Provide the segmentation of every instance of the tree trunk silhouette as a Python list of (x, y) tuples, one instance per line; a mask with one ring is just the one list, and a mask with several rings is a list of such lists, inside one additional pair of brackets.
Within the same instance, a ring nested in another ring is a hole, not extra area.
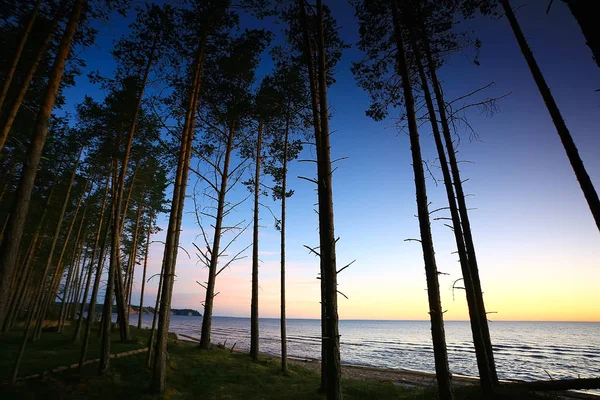
[[(111, 226), (110, 222), (112, 219), (112, 213), (114, 213), (114, 203), (111, 202), (108, 218), (104, 234), (98, 255), (98, 264), (96, 271), (92, 292), (87, 314), (86, 323), (79, 361), (79, 370), (81, 371), (86, 358), (89, 344), (89, 338), (91, 334), (91, 330), (93, 321), (102, 272), (104, 265), (104, 261), (105, 251), (109, 238)], [(82, 316), (84, 309), (82, 304), (82, 306)], [(106, 206), (106, 195), (104, 204)], [(93, 263), (89, 265), (93, 268)], [(105, 215), (103, 211), (101, 215)], [(102, 331), (102, 327), (100, 327), (100, 331)], [(100, 222), (100, 229), (102, 225)]]
[(600, 230), (600, 200), (592, 182), (581, 159), (576, 146), (549, 88), (546, 83), (541, 71), (528, 45), (508, 0), (500, 0), (514, 34), (538, 88), (555, 126), (564, 148), (593, 216), (598, 229)]
[(31, 241), (29, 249), (23, 262), (21, 268), (23, 272), (21, 279), (13, 296), (9, 312), (4, 322), (3, 329), (3, 333), (11, 329), (18, 315), (18, 311), (23, 300), (24, 293), (29, 279), (33, 261), (39, 248), (39, 238), (47, 216), (49, 207), (55, 191), (57, 179), (55, 179), (48, 195), (45, 206)]
[[(93, 274), (94, 265), (101, 236), (101, 233), (103, 225), (105, 211), (108, 199), (110, 179), (108, 177), (106, 181), (104, 198), (101, 207), (99, 221), (98, 219), (94, 243), (91, 254), (89, 264), (89, 272), (87, 276), (86, 282), (81, 305), (73, 337), (73, 341), (79, 341), (82, 322), (84, 317), (86, 301), (88, 296), (89, 291)], [(102, 271), (100, 265), (97, 269), (97, 273)], [(91, 306), (95, 303), (90, 303), (90, 311), (92, 310)], [(98, 290), (94, 284), (96, 294)], [(102, 253), (100, 253), (100, 261), (102, 257)], [(98, 282), (99, 285), (99, 278), (97, 278)], [(95, 298), (92, 299), (95, 302)]]
[(23, 166), (21, 176), (16, 191), (14, 200), (10, 210), (10, 217), (4, 239), (0, 248), (0, 321), (4, 321), (7, 311), (9, 293), (8, 289), (15, 271), (17, 258), (26, 220), (34, 184), (47, 134), (48, 122), (53, 109), (66, 61), (70, 52), (71, 44), (84, 8), (88, 0), (77, 0), (74, 4), (56, 55), (48, 81), (47, 87), (36, 120), (34, 129)]
[(77, 172), (81, 155), (81, 150), (67, 188), (61, 211), (56, 222), (56, 227), (50, 245), (48, 255), (37, 290), (32, 301), (32, 305), (27, 318), (21, 344), (15, 363), (12, 378), (13, 383), (17, 378), (20, 365), (23, 356), (28, 342), (32, 323), (37, 317), (37, 323), (34, 328), (33, 336), (34, 342), (39, 329), (40, 334), (45, 311), (44, 305), (48, 298), (53, 298), (52, 287), (51, 283), (46, 293), (45, 299), (43, 298), (44, 290), (46, 286), (46, 281), (50, 271), (55, 247), (57, 242), (65, 212), (67, 207), (71, 189)]
[[(308, 73), (312, 116), (312, 120), (316, 141), (320, 134), (321, 128), (319, 110), (319, 99), (317, 79), (315, 71), (316, 67), (313, 55), (314, 51), (311, 38), (310, 29), (306, 12), (304, 1), (299, 0), (298, 4), (301, 14), (301, 22), (303, 26), (303, 37), (305, 44), (305, 56)], [(327, 323), (325, 301), (324, 261), (320, 256), (320, 274), (321, 278), (320, 282), (321, 298), (321, 338), (327, 337)], [(326, 374), (327, 366), (326, 343), (321, 339), (321, 371), (320, 392), (326, 392), (328, 380)], [(322, 146), (317, 145), (316, 148), (317, 158)]]
[[(81, 299), (84, 288), (87, 281), (87, 276), (91, 273), (91, 269), (89, 263), (88, 257), (91, 255), (85, 245), (85, 241), (82, 239), (80, 251), (78, 257), (79, 258), (83, 257), (79, 273), (79, 275), (76, 280), (76, 290), (74, 294), (72, 307), (69, 310), (69, 318), (71, 321), (75, 321), (77, 317), (77, 312), (78, 306), (83, 300)], [(86, 264), (89, 268), (85, 269)]]
[(427, 67), (434, 91), (438, 108), (444, 141), (446, 147), (458, 205), (458, 208), (471, 276), (474, 289), (474, 293), (477, 303), (477, 307), (483, 338), (485, 344), (489, 370), (494, 385), (498, 385), (498, 381), (488, 323), (487, 316), (479, 274), (479, 270), (470, 224), (467, 205), (453, 142), (445, 107), (445, 103), (442, 90), (441, 85), (437, 76), (436, 68), (423, 22), (421, 17), (422, 38), (427, 62)]
[(470, 323), (475, 349), (482, 390), (487, 396), (493, 392), (494, 381), (490, 370), (483, 332), (481, 328), (481, 321), (467, 254), (463, 236), (462, 228), (454, 191), (452, 179), (446, 157), (445, 151), (429, 86), (423, 65), (421, 61), (421, 54), (415, 36), (411, 32), (411, 42), (422, 88), (427, 107), (438, 156), (442, 171), (452, 221), (452, 225), (460, 261), (469, 311)]
[(170, 318), (170, 310), (179, 240), (187, 183), (189, 167), (192, 151), (196, 113), (200, 94), (203, 69), (204, 53), (207, 38), (206, 31), (201, 37), (196, 56), (193, 77), (188, 98), (185, 121), (182, 133), (181, 144), (175, 182), (164, 256), (163, 286), (161, 290), (160, 309), (157, 333), (156, 348), (153, 373), (151, 384), (151, 390), (156, 393), (162, 393), (166, 386), (166, 375), (167, 343)]
[(147, 240), (145, 250), (144, 262), (142, 282), (140, 298), (140, 302), (138, 320), (138, 326), (137, 324), (138, 330), (142, 328), (143, 303), (146, 280), (146, 276), (148, 259), (150, 240), (152, 227), (153, 217), (151, 214), (148, 224), (147, 233)]
[[(62, 262), (72, 234), (80, 208), (86, 193), (88, 182), (86, 180), (85, 185), (76, 207), (74, 215), (68, 228), (56, 266), (55, 277), (55, 290), (53, 287), (52, 298), (54, 299), (58, 293), (58, 288), (64, 272), (65, 267)], [(64, 291), (61, 303), (57, 326), (58, 332), (61, 332), (61, 328), (60, 324), (64, 313), (67, 302), (67, 291), (72, 275), (74, 264), (72, 259), (71, 262), (65, 283)], [(78, 245), (79, 237), (81, 233), (81, 229), (85, 220), (85, 213), (88, 209), (85, 209), (81, 222), (80, 227), (74, 247), (76, 249)]]
[(281, 340), (281, 357), (282, 363), (281, 367), (283, 373), (287, 373), (287, 343), (286, 320), (286, 278), (285, 274), (286, 266), (286, 208), (287, 176), (289, 129), (289, 113), (286, 122), (284, 141), (283, 160), (282, 192), (281, 215), (281, 223), (280, 227), (281, 241), (281, 248), (280, 252), (281, 260), (280, 306), (281, 314), (280, 318)]
[(260, 177), (261, 149), (263, 129), (263, 121), (260, 119), (258, 127), (255, 170), (254, 189), (254, 203), (253, 228), (252, 272), (251, 309), (251, 334), (250, 355), (253, 360), (257, 361), (259, 357), (259, 333), (258, 284), (258, 266), (259, 261), (258, 257), (259, 247), (259, 205), (260, 183)]
[[(126, 304), (131, 305), (131, 294), (133, 283), (133, 277), (135, 269), (137, 249), (137, 241), (139, 230), (139, 224), (141, 217), (143, 208), (140, 204), (138, 207), (134, 231), (133, 241), (131, 249), (130, 257), (126, 274), (126, 282), (125, 286), (126, 290)], [(130, 307), (128, 305), (127, 312), (127, 318), (126, 322), (129, 326), (129, 318), (130, 314), (129, 311)]]
[(441, 399), (453, 399), (451, 377), (448, 362), (442, 310), (439, 288), (438, 274), (431, 231), (425, 180), (415, 108), (409, 71), (406, 59), (404, 39), (399, 12), (396, 0), (392, 0), (391, 4), (394, 27), (394, 32), (397, 48), (397, 56), (398, 70), (402, 78), (402, 85), (409, 131), (416, 191), (417, 207), (422, 249), (424, 258), (432, 335), (438, 391)]
[(327, 93), (327, 68), (323, 10), (322, 0), (316, 0), (317, 10), (318, 32), (317, 38), (319, 105), (321, 129), (316, 136), (317, 156), (318, 198), (320, 251), (323, 273), (321, 277), (325, 284), (324, 297), (326, 316), (326, 336), (322, 338), (326, 348), (326, 357), (327, 399), (333, 400), (342, 398), (341, 382), (340, 337), (338, 327), (336, 251), (335, 247), (336, 241), (334, 230), (334, 219), (332, 185), (332, 171), (331, 164), (329, 123)]
[(160, 303), (160, 297), (162, 290), (163, 279), (164, 271), (164, 259), (161, 265), (161, 271), (159, 274), (159, 284), (158, 286), (153, 315), (153, 319), (151, 328), (150, 335), (148, 342), (148, 348), (146, 364), (149, 369), (152, 365), (155, 354), (155, 337), (156, 325), (158, 314), (158, 310)]
[[(11, 65), (4, 78), (4, 82), (0, 91), (0, 111), (2, 110), (5, 100), (21, 57), (22, 53), (38, 14), (42, 1), (43, 0), (37, 0), (27, 23), (25, 29), (16, 49)], [(0, 149), (1, 151), (3, 142), (0, 142)]]
[[(120, 335), (121, 341), (125, 341), (129, 339), (129, 329), (125, 298), (125, 289), (123, 283), (119, 257), (120, 241), (123, 223), (121, 221), (120, 211), (122, 207), (122, 197), (124, 189), (126, 175), (138, 118), (144, 94), (158, 43), (159, 33), (157, 33), (153, 40), (146, 64), (141, 83), (140, 91), (138, 95), (136, 107), (134, 112), (122, 161), (114, 199), (116, 211), (113, 216), (113, 222), (111, 246), (112, 247), (110, 260), (109, 275), (114, 276), (116, 280), (116, 293)], [(133, 185), (130, 192), (130, 194), (133, 189)]]
[(211, 256), (205, 301), (203, 320), (201, 332), (201, 339), (199, 345), (201, 349), (209, 349), (210, 343), (213, 305), (215, 294), (214, 290), (215, 288), (218, 260), (218, 256), (220, 251), (220, 244), (226, 194), (229, 171), (229, 167), (233, 145), (233, 141), (235, 130), (235, 123), (230, 126), (229, 131), (222, 176), (220, 190), (219, 188), (217, 211), (213, 241), (213, 246), (211, 250)]
[(2, 113), (6, 115), (3, 125), (0, 126), (0, 153), (5, 144), (17, 114), (22, 104), (30, 84), (33, 79), (45, 53), (46, 53), (59, 23), (68, 4), (68, 1), (64, 0), (60, 4), (59, 8), (53, 20), (32, 64), (26, 76), (20, 86), (14, 101), (8, 113)]
[[(79, 261), (77, 257), (78, 250), (80, 243), (82, 231), (84, 226), (87, 209), (86, 207), (83, 212), (82, 216), (74, 244), (73, 254), (72, 254), (68, 273), (66, 278), (62, 302), (59, 314), (57, 332), (62, 332), (64, 322), (70, 302), (68, 302), (74, 291), (76, 282), (72, 282), (79, 266)], [(74, 225), (79, 205), (74, 216), (72, 225)], [(65, 247), (67, 246), (69, 235), (70, 237), (70, 231), (65, 241)], [(84, 195), (83, 193), (81, 199), (82, 199)]]
[[(33, 336), (33, 341), (39, 340), (42, 330), (42, 324), (48, 309), (55, 300), (56, 296), (55, 286), (57, 286), (62, 275), (61, 265), (65, 247), (64, 244), (55, 266), (55, 270), (49, 283), (49, 286), (43, 297), (40, 310)], [(50, 273), (54, 256), (54, 252), (58, 239), (68, 204), (70, 199), (70, 195), (74, 181), (76, 177), (83, 150), (83, 146), (79, 152), (66, 192), (61, 211), (58, 218), (46, 261), (46, 267)], [(73, 222), (69, 226), (66, 238), (67, 243), (72, 230)], [(45, 285), (44, 281), (41, 285)]]

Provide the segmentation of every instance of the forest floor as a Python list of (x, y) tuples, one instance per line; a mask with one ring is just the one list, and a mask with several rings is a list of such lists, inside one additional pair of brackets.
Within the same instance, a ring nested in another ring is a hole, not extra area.
[[(292, 361), (287, 375), (280, 372), (280, 362), (278, 358), (265, 356), (258, 362), (252, 362), (248, 355), (221, 348), (205, 351), (199, 350), (196, 344), (179, 340), (172, 336), (169, 343), (169, 367), (167, 379), (168, 390), (159, 398), (168, 399), (324, 399), (317, 391), (320, 379), (313, 367), (302, 362)], [(98, 363), (92, 363), (85, 366), (80, 374), (77, 368), (45, 375), (40, 379), (19, 380), (16, 384), (0, 383), (0, 399), (118, 399), (123, 398), (147, 399), (158, 398), (148, 393), (151, 371), (145, 367), (146, 351), (124, 357), (111, 360), (111, 372), (103, 376), (97, 375)], [(77, 362), (79, 345), (71, 342), (71, 333), (68, 328), (64, 333), (49, 332), (43, 334), (41, 340), (30, 345), (24, 357), (21, 376), (26, 376)], [(435, 390), (430, 387), (400, 385), (394, 380), (381, 376), (377, 379), (360, 376), (358, 372), (350, 373), (344, 372), (343, 383), (344, 399), (436, 399)], [(0, 336), (0, 377), (5, 381), (10, 374), (21, 336), (19, 331)], [(145, 347), (149, 331), (132, 328), (131, 333), (134, 338), (130, 343), (120, 344), (115, 331), (112, 342), (112, 354)], [(477, 387), (467, 386), (456, 388), (457, 399), (479, 399)], [(538, 399), (542, 397), (533, 394), (509, 392), (497, 397), (503, 399)], [(93, 332), (88, 360), (100, 355), (97, 333)]]

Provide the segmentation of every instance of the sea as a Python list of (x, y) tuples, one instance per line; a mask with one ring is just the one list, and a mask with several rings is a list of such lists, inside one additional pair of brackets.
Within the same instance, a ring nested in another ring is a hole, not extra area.
[[(600, 323), (572, 322), (490, 322), (490, 330), (499, 379), (508, 380), (540, 380), (600, 377)], [(399, 321), (343, 320), (339, 324), (342, 363), (355, 365), (427, 372), (434, 372), (434, 364), (429, 321)], [(473, 344), (469, 323), (465, 321), (445, 321), (445, 327), (450, 368), (454, 375), (478, 376)], [(315, 319), (287, 319), (288, 356), (307, 359), (320, 359), (320, 321)], [(250, 341), (250, 318), (213, 317), (211, 342), (242, 350), (249, 349)], [(259, 319), (260, 335), (260, 352), (280, 356), (280, 319)], [(170, 331), (199, 338), (202, 318), (190, 316), (171, 316)], [(143, 315), (143, 327), (151, 327), (152, 315)]]

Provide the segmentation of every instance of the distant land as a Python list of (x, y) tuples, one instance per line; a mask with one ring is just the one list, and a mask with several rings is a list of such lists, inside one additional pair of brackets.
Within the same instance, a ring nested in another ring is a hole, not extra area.
[[(201, 316), (203, 315), (196, 310), (190, 309), (176, 309), (172, 308), (170, 314), (180, 316)], [(139, 314), (139, 306), (131, 305), (129, 312), (131, 314)], [(143, 307), (143, 314), (154, 314), (154, 307)], [(97, 312), (101, 312), (103, 304), (97, 304), (95, 310)], [(112, 313), (116, 313), (117, 309), (116, 305), (113, 305)], [(85, 311), (88, 311), (90, 305), (86, 304)]]

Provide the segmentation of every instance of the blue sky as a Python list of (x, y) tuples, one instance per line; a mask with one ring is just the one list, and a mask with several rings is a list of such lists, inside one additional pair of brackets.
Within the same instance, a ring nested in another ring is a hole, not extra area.
[[(466, 22), (483, 42), (478, 68), (469, 55), (455, 54), (440, 71), (447, 101), (495, 81), (495, 85), (477, 99), (512, 93), (499, 103), (499, 112), (490, 118), (473, 109), (467, 116), (481, 140), (471, 142), (463, 134), (458, 159), (471, 161), (462, 165), (462, 178), (469, 178), (464, 189), (475, 196), (469, 197), (473, 230), (488, 310), (497, 311), (496, 319), (557, 320), (600, 320), (600, 296), (594, 284), (600, 280), (600, 236), (551, 121), (506, 20), (479, 17)], [(350, 299), (340, 298), (340, 317), (351, 319), (428, 319), (421, 246), (403, 239), (419, 237), (408, 136), (397, 132), (391, 119), (377, 124), (364, 115), (369, 99), (355, 83), (349, 65), (362, 56), (356, 47), (346, 51), (336, 73), (337, 82), (329, 91), (332, 114), (332, 158), (348, 157), (334, 174), (334, 203), (339, 267), (355, 259), (356, 263), (340, 275), (340, 288)], [(593, 182), (600, 188), (600, 136), (597, 129), (600, 116), (600, 73), (575, 21), (562, 2), (555, 2), (549, 15), (545, 14), (546, 4), (533, 1), (518, 10), (517, 17), (569, 127)], [(293, 163), (290, 168), (291, 186), (297, 191), (288, 203), (288, 316), (293, 317), (318, 317), (318, 262), (302, 245), (314, 245), (318, 242), (317, 219), (313, 211), (316, 195), (310, 183), (295, 178), (315, 175), (313, 163)], [(452, 234), (439, 220), (432, 223), (439, 270), (450, 274), (439, 279), (447, 319), (465, 319), (467, 315), (463, 292), (451, 293), (452, 281), (461, 277)], [(262, 210), (260, 316), (276, 317), (279, 309), (278, 291), (279, 241), (269, 213)], [(215, 315), (248, 316), (250, 307), (250, 262), (244, 259), (218, 277)], [(180, 251), (173, 302), (175, 307), (201, 308), (204, 292), (194, 281), (205, 279), (207, 272)], [(97, 45), (86, 50), (89, 68), (109, 74), (114, 65), (108, 52), (111, 42), (126, 31), (127, 22), (116, 17), (109, 26), (101, 26)], [(328, 1), (341, 27), (341, 38), (354, 45), (358, 38), (357, 26), (349, 3)], [(98, 98), (103, 94), (82, 76), (75, 87), (67, 90), (68, 109), (88, 94)], [(181, 245), (190, 251), (199, 231), (190, 213), (184, 218)], [(428, 195), (433, 208), (445, 207), (445, 190), (428, 179)], [(425, 125), (420, 129), (424, 158), (433, 162), (436, 156), (429, 128)], [(150, 274), (158, 271), (162, 252), (161, 244), (152, 245)], [(251, 219), (252, 203), (244, 204), (235, 217)], [(141, 270), (135, 279), (134, 304), (139, 296)], [(144, 303), (154, 302), (155, 288), (150, 287)], [(250, 232), (240, 238), (240, 246), (251, 243)], [(241, 185), (233, 196), (246, 196), (247, 190)], [(309, 148), (300, 158), (313, 158)], [(186, 210), (193, 208), (188, 200)], [(265, 199), (274, 208), (277, 204)]]

